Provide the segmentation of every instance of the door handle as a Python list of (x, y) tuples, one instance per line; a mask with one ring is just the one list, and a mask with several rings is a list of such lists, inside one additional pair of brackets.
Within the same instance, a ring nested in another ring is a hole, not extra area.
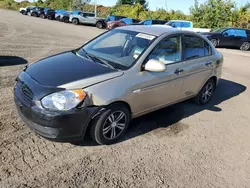
[(176, 69), (175, 72), (175, 74), (179, 74), (185, 71), (182, 69)]
[(205, 63), (206, 66), (208, 66), (212, 65), (212, 62), (209, 62)]

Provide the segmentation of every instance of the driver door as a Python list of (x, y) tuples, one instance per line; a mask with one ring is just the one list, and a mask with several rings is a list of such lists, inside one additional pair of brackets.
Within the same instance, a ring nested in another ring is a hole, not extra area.
[(87, 13), (81, 13), (80, 16), (80, 22), (84, 24), (87, 22), (87, 17), (86, 19)]
[(175, 102), (179, 100), (185, 76), (184, 65), (182, 61), (181, 43), (181, 39), (179, 35), (175, 36), (171, 36), (163, 40), (149, 55), (146, 59), (146, 62), (151, 59), (155, 60), (160, 61), (165, 64), (166, 68), (165, 72), (155, 72), (143, 71), (138, 73), (135, 79), (137, 83), (133, 89), (132, 103), (137, 115), (143, 114), (160, 108)]
[(235, 31), (232, 29), (229, 29), (225, 30), (222, 34), (222, 38), (220, 40), (220, 45), (223, 46), (228, 47), (233, 46), (234, 41), (235, 37)]

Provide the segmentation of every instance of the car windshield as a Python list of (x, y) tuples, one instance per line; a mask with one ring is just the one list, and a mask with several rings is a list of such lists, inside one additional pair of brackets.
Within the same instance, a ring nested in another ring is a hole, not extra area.
[(125, 70), (131, 67), (136, 61), (143, 52), (149, 47), (152, 42), (156, 37), (152, 35), (131, 31), (119, 29), (115, 29), (108, 32), (98, 37), (85, 45), (77, 51), (78, 55), (86, 57), (92, 60), (99, 60), (103, 63), (104, 62), (108, 64), (117, 69)]
[(221, 33), (225, 31), (225, 28), (220, 28), (213, 31), (215, 33)]

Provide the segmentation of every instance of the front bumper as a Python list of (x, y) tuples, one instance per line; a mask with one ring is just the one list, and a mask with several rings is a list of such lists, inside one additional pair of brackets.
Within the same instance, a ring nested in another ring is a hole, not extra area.
[(68, 142), (75, 141), (83, 139), (86, 130), (93, 116), (99, 111), (99, 107), (88, 107), (76, 108), (66, 112), (54, 111), (50, 111), (42, 107), (40, 101), (36, 98), (42, 90), (45, 91), (45, 88), (37, 83), (33, 80), (25, 73), (21, 73), (18, 78), (20, 82), (25, 83), (25, 89), (30, 90), (34, 93), (34, 97), (30, 103), (27, 102), (27, 93), (20, 93), (20, 86), (15, 86), (14, 93), (14, 99), (19, 115), (23, 121), (28, 127), (39, 135), (48, 139), (51, 140), (63, 142)]
[(32, 130), (39, 135), (50, 140), (58, 141), (63, 142), (68, 142), (75, 141), (83, 139), (86, 130), (93, 116), (98, 112), (98, 108), (94, 107), (81, 109), (76, 109), (70, 112), (50, 112), (44, 109), (40, 109), (40, 108), (36, 106), (30, 107), (32, 108), (27, 107), (21, 103), (15, 97), (15, 102), (17, 109), (19, 115), (25, 124)]

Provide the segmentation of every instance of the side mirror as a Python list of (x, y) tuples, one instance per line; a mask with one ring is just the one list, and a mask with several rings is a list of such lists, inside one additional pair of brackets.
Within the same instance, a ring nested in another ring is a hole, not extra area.
[(148, 61), (145, 65), (145, 66), (144, 70), (152, 72), (163, 72), (167, 69), (166, 68), (165, 64), (159, 61), (152, 59)]
[(222, 34), (225, 36), (229, 36), (229, 34), (225, 32), (225, 33)]

